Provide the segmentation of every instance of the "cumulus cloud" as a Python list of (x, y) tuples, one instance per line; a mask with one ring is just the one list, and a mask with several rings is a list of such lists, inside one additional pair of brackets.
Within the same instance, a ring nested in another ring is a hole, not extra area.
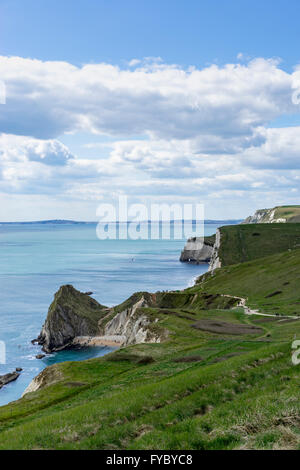
[(264, 143), (258, 148), (248, 148), (243, 155), (244, 157), (245, 164), (262, 169), (285, 169), (287, 170), (300, 169), (300, 127), (288, 127), (286, 128), (273, 128), (261, 130), (265, 137)]
[(2, 161), (34, 161), (49, 165), (60, 166), (66, 164), (68, 160), (74, 158), (68, 148), (60, 142), (56, 140), (40, 140), (24, 136), (17, 136), (4, 134), (0, 134), (0, 153)]
[(59, 177), (63, 174), (62, 170), (74, 157), (66, 146), (56, 140), (50, 140), (44, 141), (28, 137), (0, 134), (0, 189), (8, 191), (20, 191), (40, 193), (54, 189), (54, 178), (58, 187), (59, 185)]
[[(300, 85), (300, 69), (296, 67), (293, 73), (284, 72), (277, 61), (257, 59), (241, 64), (230, 64), (220, 67), (213, 65), (200, 70), (194, 67), (183, 69), (176, 65), (165, 65), (160, 58), (133, 59), (125, 70), (109, 64), (91, 64), (80, 67), (64, 62), (46, 62), (15, 57), (0, 57), (0, 78), (6, 85), (6, 105), (0, 107), (0, 188), (1, 194), (56, 195), (75, 201), (109, 200), (121, 193), (130, 195), (137, 202), (145, 199), (183, 201), (191, 199), (211, 204), (215, 201), (255, 201), (255, 207), (260, 196), (268, 205), (268, 200), (280, 203), (299, 197), (300, 165), (300, 127), (268, 128), (268, 122), (287, 113), (299, 112), (299, 105), (291, 98)], [(112, 137), (109, 142), (93, 143), (85, 142), (79, 153), (70, 151), (59, 139), (64, 133), (106, 134)], [(92, 149), (100, 154), (91, 158), (84, 154)]]
[(145, 61), (138, 67), (124, 70), (109, 64), (90, 64), (78, 67), (65, 62), (46, 62), (16, 57), (0, 57), (0, 78), (6, 84), (7, 100), (5, 108), (1, 110), (0, 125), (2, 132), (36, 137), (46, 139), (54, 138), (66, 132), (82, 130), (88, 132), (131, 136), (145, 134), (159, 138), (169, 139), (174, 138), (181, 139), (194, 138), (198, 135), (217, 135), (227, 139), (239, 136), (252, 136), (255, 129), (285, 112), (292, 112), (295, 107), (291, 99), (294, 76), (280, 69), (277, 62), (272, 60), (257, 59), (245, 64), (231, 64), (221, 67), (215, 65), (199, 70), (195, 68), (183, 69), (175, 65), (167, 65), (161, 62)]

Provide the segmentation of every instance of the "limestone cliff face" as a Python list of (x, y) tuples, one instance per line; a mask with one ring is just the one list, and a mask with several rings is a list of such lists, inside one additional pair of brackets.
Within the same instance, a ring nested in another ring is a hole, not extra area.
[(47, 353), (60, 350), (70, 346), (74, 338), (78, 336), (94, 336), (98, 334), (98, 320), (105, 315), (106, 309), (95, 300), (88, 295), (79, 292), (73, 286), (67, 285), (61, 287), (55, 295), (54, 300), (49, 309), (46, 321), (37, 340), (38, 344), (42, 345), (42, 349)]
[(208, 271), (213, 271), (216, 269), (221, 267), (221, 261), (219, 255), (219, 251), (221, 243), (221, 233), (219, 229), (217, 229), (216, 234), (215, 244), (214, 245), (210, 263)]
[[(156, 295), (147, 293), (137, 293), (133, 295), (122, 304), (114, 308), (105, 308), (88, 295), (79, 292), (71, 286), (62, 286), (55, 295), (54, 300), (49, 309), (48, 315), (38, 340), (45, 352), (52, 352), (75, 346), (77, 337), (87, 337), (102, 340), (113, 340), (123, 346), (141, 343), (158, 343), (167, 337), (167, 330), (156, 327), (157, 319), (149, 317), (142, 309), (147, 307), (156, 305)], [(36, 377), (32, 381), (24, 392), (22, 396), (50, 385), (62, 379), (59, 369), (54, 365), (45, 369)]]
[(33, 392), (45, 387), (53, 384), (57, 382), (63, 378), (63, 377), (56, 365), (51, 366), (46, 368), (41, 372), (33, 379), (25, 390), (22, 395), (22, 397), (29, 393)]
[(99, 328), (103, 331), (105, 336), (117, 335), (124, 338), (123, 346), (141, 343), (156, 343), (161, 341), (163, 335), (153, 331), (152, 327), (153, 323), (145, 313), (140, 309), (151, 306), (154, 303), (150, 294), (144, 295), (142, 294), (140, 298), (128, 308), (124, 308), (103, 326), (103, 320), (99, 322)]
[(45, 323), (37, 340), (44, 352), (49, 353), (76, 346), (79, 338), (97, 338), (104, 341), (108, 339), (117, 338), (119, 344), (126, 345), (148, 342), (159, 342), (161, 337), (153, 326), (153, 321), (142, 309), (153, 304), (155, 295), (147, 293), (138, 293), (116, 308), (108, 308), (101, 305), (87, 294), (83, 294), (69, 285), (61, 287), (55, 295), (54, 300), (49, 309)]
[(194, 237), (189, 239), (188, 239), (183, 251), (181, 252), (180, 261), (183, 262), (188, 262), (198, 264), (204, 263), (208, 263), (211, 259), (213, 251), (214, 241), (213, 237), (205, 237), (204, 239), (201, 237)]
[(243, 224), (271, 223), (295, 223), (300, 222), (300, 206), (278, 206), (271, 209), (261, 209), (256, 211), (254, 215), (247, 218), (241, 223)]
[(243, 221), (242, 224), (248, 224), (267, 223), (286, 223), (286, 219), (284, 218), (276, 218), (275, 215), (275, 209), (264, 209), (260, 210), (257, 210), (253, 216), (250, 216)]

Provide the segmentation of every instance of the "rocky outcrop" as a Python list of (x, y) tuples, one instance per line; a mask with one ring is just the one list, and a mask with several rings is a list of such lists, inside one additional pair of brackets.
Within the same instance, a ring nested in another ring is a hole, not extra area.
[(5, 374), (0, 376), (0, 389), (5, 385), (11, 382), (16, 380), (20, 375), (20, 373), (16, 371), (14, 372)]
[(29, 385), (25, 390), (22, 395), (22, 397), (28, 393), (30, 393), (55, 383), (62, 379), (63, 377), (57, 366), (58, 365), (53, 365), (53, 366), (45, 368), (45, 369), (33, 379)]
[(277, 206), (270, 209), (261, 209), (256, 211), (254, 215), (247, 218), (241, 224), (248, 224), (271, 223), (293, 223), (300, 222), (300, 206)]
[(140, 298), (131, 305), (117, 313), (116, 313), (104, 326), (100, 319), (99, 326), (106, 336), (116, 335), (124, 338), (123, 346), (140, 343), (159, 343), (165, 336), (165, 331), (163, 332), (153, 328), (153, 321), (141, 309), (153, 305), (152, 297), (149, 294), (145, 295), (141, 294)]
[(49, 353), (64, 349), (101, 343), (105, 345), (126, 345), (147, 342), (159, 342), (161, 338), (159, 334), (155, 333), (153, 327), (153, 321), (142, 309), (154, 303), (154, 296), (148, 293), (139, 293), (135, 294), (121, 305), (114, 308), (108, 308), (101, 305), (85, 293), (81, 293), (71, 286), (67, 285), (61, 287), (55, 295), (54, 300), (49, 309), (46, 321), (37, 340), (44, 352)]
[(180, 261), (183, 262), (188, 262), (196, 264), (207, 263), (210, 261), (213, 252), (214, 240), (214, 236), (212, 237), (194, 237), (188, 239), (183, 251), (181, 252)]
[(43, 351), (48, 353), (61, 350), (71, 346), (75, 337), (80, 336), (94, 336), (98, 335), (98, 321), (107, 313), (107, 309), (89, 296), (78, 291), (71, 285), (67, 285), (61, 287), (55, 295), (54, 300), (49, 309), (46, 321), (37, 340), (38, 344), (42, 346)]
[(221, 261), (219, 256), (219, 252), (221, 243), (221, 233), (219, 229), (217, 229), (216, 234), (215, 243), (213, 249), (212, 255), (208, 271), (213, 271), (216, 269), (221, 267)]

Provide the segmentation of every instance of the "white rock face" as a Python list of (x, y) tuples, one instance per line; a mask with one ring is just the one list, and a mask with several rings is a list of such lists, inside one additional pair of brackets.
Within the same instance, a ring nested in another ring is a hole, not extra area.
[(276, 208), (272, 208), (274, 209), (265, 209), (257, 210), (254, 215), (247, 218), (241, 223), (244, 224), (249, 224), (268, 223), (286, 223), (288, 219), (282, 218), (280, 218), (276, 217)]
[(48, 367), (41, 372), (33, 379), (29, 385), (25, 390), (22, 395), (22, 397), (26, 395), (27, 394), (48, 386), (62, 379), (60, 372), (53, 365), (52, 367)]
[(180, 261), (185, 262), (189, 262), (198, 264), (201, 263), (207, 263), (210, 261), (213, 251), (213, 247), (205, 242), (202, 237), (194, 237), (189, 239), (188, 239), (184, 249), (181, 254)]
[[(154, 321), (147, 317), (147, 315), (137, 311), (140, 308), (149, 306), (143, 294), (140, 299), (130, 307), (118, 313), (105, 325), (104, 330), (101, 326), (103, 318), (98, 321), (99, 330), (105, 335), (79, 335), (74, 337), (71, 344), (73, 346), (92, 346), (97, 344), (123, 346), (142, 343), (160, 343), (162, 339), (168, 335), (166, 330), (160, 334), (152, 330), (150, 326), (157, 322), (158, 318)], [(45, 368), (37, 377), (35, 377), (23, 393), (22, 397), (29, 393), (33, 392), (57, 382), (62, 379), (60, 372), (54, 366)]]
[(22, 397), (29, 393), (33, 392), (39, 389), (40, 387), (38, 376), (34, 378), (25, 390), (22, 395)]
[(216, 269), (221, 267), (221, 262), (219, 256), (219, 251), (221, 240), (221, 234), (219, 229), (217, 229), (216, 234), (216, 240), (214, 245), (211, 259), (208, 271), (213, 271)]
[(126, 338), (123, 344), (123, 346), (140, 343), (157, 343), (161, 341), (161, 338), (153, 333), (149, 329), (150, 321), (146, 315), (135, 315), (138, 308), (149, 306), (142, 295), (142, 298), (130, 308), (116, 314), (114, 318), (107, 323), (105, 327), (105, 336), (110, 335), (117, 335)]

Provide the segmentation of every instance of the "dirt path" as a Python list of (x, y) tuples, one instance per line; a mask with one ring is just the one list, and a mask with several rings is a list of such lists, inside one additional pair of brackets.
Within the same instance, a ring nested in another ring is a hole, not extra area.
[(292, 316), (272, 314), (262, 313), (257, 310), (252, 309), (246, 305), (246, 299), (244, 298), (226, 294), (222, 294), (223, 297), (227, 297), (232, 298), (239, 300), (239, 305), (238, 303), (237, 307), (241, 307), (244, 309), (244, 313), (247, 315), (255, 315), (267, 317), (276, 317), (276, 318), (280, 317), (283, 319), (299, 319), (299, 317), (297, 316)]

